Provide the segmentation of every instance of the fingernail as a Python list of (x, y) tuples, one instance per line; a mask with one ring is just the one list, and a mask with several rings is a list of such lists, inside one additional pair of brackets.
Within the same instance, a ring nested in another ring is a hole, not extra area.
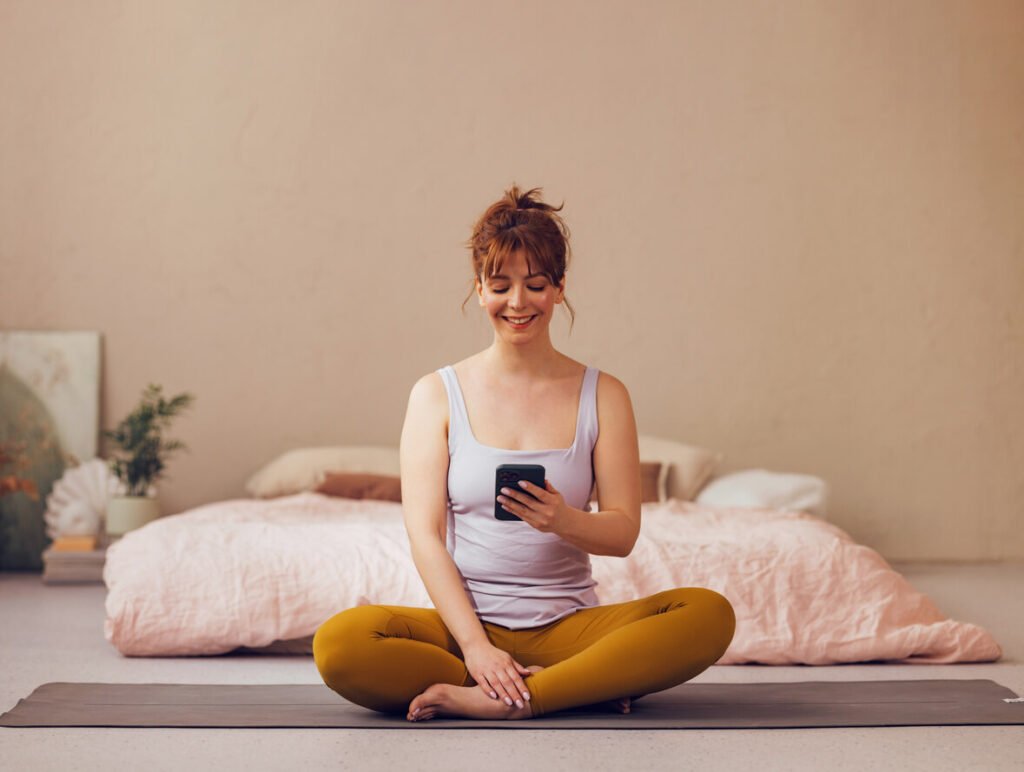
[(511, 698), (507, 697), (505, 698), (506, 704), (510, 706), (513, 704)]
[(412, 711), (414, 715), (420, 711), (420, 708), (418, 708)]
[(524, 707), (524, 703), (522, 701), (518, 700), (516, 700), (516, 706), (521, 709), (522, 708)]
[(492, 692), (490, 693), (492, 698), (497, 699), (497, 696), (495, 692)]
[(522, 692), (524, 699), (529, 700), (530, 700), (530, 696), (528, 692)]
[(526, 488), (527, 484), (526, 481), (520, 480), (518, 484), (519, 484), (521, 487)]

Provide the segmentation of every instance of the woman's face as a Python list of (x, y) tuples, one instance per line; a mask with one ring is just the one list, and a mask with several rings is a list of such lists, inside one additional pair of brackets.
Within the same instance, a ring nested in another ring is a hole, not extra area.
[[(563, 299), (564, 279), (561, 286), (552, 285), (545, 274), (528, 275), (530, 271), (524, 255), (520, 252), (506, 262), (499, 274), (477, 283), (481, 304), (487, 311), (490, 320), (496, 331), (512, 341), (528, 340), (547, 330), (555, 307)], [(535, 317), (523, 328), (515, 327), (508, 321), (508, 317), (518, 318)]]

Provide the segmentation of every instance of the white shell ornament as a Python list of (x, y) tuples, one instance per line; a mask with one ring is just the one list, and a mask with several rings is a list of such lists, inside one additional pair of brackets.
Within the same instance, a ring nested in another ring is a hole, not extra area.
[(117, 495), (122, 495), (123, 486), (104, 459), (94, 458), (77, 466), (68, 468), (54, 486), (46, 501), (46, 511), (44, 515), (47, 535), (51, 540), (63, 536), (98, 535), (101, 531), (109, 499)]

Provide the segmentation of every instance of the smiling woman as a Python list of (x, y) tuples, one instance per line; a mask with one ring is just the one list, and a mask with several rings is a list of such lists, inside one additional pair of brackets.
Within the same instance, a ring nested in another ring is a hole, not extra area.
[[(622, 603), (600, 605), (589, 555), (628, 556), (641, 527), (641, 484), (637, 429), (629, 392), (618, 378), (562, 354), (551, 345), (550, 326), (555, 307), (564, 301), (569, 232), (555, 208), (539, 200), (539, 187), (522, 194), (515, 185), (483, 213), (469, 240), (475, 292), (495, 332), (492, 344), (483, 351), (420, 378), (412, 387), (400, 444), (401, 496), (412, 556), (435, 609), (368, 604), (340, 612), (319, 627), (313, 639), (314, 658), (325, 683), (347, 699), (374, 710), (405, 713), (409, 721), (452, 716), (523, 720), (581, 705), (600, 704), (627, 713), (634, 698), (685, 682), (718, 660), (731, 642), (736, 619), (729, 601), (715, 591), (697, 587), (676, 588)], [(518, 486), (499, 477), (512, 464), (543, 468), (543, 483)], [(588, 497), (596, 478), (600, 512), (591, 512)], [(510, 520), (496, 515), (500, 508), (516, 516)]]
[[(466, 245), (470, 249), (474, 287), (463, 303), (463, 307), (475, 290), (481, 296), (480, 304), (492, 312), (491, 316), (505, 319), (511, 328), (517, 330), (526, 329), (531, 324), (517, 325), (513, 323), (529, 316), (537, 318), (547, 327), (551, 317), (542, 313), (532, 313), (537, 303), (544, 304), (548, 297), (552, 297), (551, 308), (564, 300), (564, 279), (571, 257), (568, 226), (557, 213), (563, 209), (564, 203), (555, 208), (539, 199), (540, 187), (523, 193), (514, 185), (502, 199), (491, 205), (478, 220)], [(565, 303), (571, 317), (570, 335), (575, 314), (567, 299)]]

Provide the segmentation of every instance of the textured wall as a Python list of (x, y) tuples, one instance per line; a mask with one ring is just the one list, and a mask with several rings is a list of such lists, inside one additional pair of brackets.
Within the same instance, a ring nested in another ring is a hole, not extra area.
[(755, 467), (820, 474), (833, 486), (831, 520), (891, 559), (1024, 557), (1024, 321), (1024, 7), (1018, 2), (343, 2), (5, 2), (0, 3), (0, 318), (3, 329), (99, 329), (104, 335), (101, 421), (108, 429), (132, 407), (148, 381), (197, 394), (196, 408), (171, 431), (193, 450), (175, 458), (160, 489), (165, 513), (240, 495), (247, 475), (284, 449), (318, 444), (398, 442), (409, 388), (418, 377), (488, 346), (492, 330), (473, 300), (459, 313), (470, 280), (463, 242), (475, 217), (512, 182), (544, 187), (547, 199), (565, 203), (576, 256), (567, 291), (579, 315), (571, 337), (563, 313), (552, 327), (556, 348), (623, 379), (632, 393), (640, 430), (726, 451), (726, 471)]

